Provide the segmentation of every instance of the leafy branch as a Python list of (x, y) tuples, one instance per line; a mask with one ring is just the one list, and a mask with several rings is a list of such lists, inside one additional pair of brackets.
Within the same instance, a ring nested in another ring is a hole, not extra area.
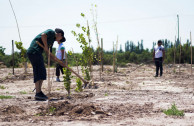
[(78, 92), (82, 92), (83, 91), (82, 88), (82, 80), (81, 82), (80, 78), (76, 78), (76, 87), (75, 91)]
[[(89, 42), (87, 42), (85, 37), (88, 36), (89, 36), (90, 30), (89, 32), (89, 27), (81, 26), (80, 24), (76, 24), (76, 27), (82, 30), (82, 33), (77, 33), (74, 31), (72, 31), (72, 33), (76, 38), (77, 41), (81, 44), (80, 47), (81, 48), (83, 52), (82, 53), (82, 58), (80, 58), (80, 62), (82, 70), (82, 74), (83, 73), (85, 77), (83, 77), (87, 80), (90, 80), (90, 77), (89, 68), (90, 70), (89, 66), (90, 68), (89, 62), (90, 64), (93, 60), (93, 52), (91, 47), (90, 49)], [(81, 15), (84, 19), (85, 17), (85, 16), (82, 12)]]
[(64, 76), (63, 75), (64, 80), (64, 84), (66, 91), (67, 89), (68, 94), (68, 98), (70, 98), (70, 92), (71, 80), (72, 76), (71, 75), (71, 71), (69, 69), (65, 68), (63, 68)]
[(15, 41), (15, 44), (18, 50), (19, 49), (21, 51), (22, 61), (25, 62), (27, 61), (26, 56), (26, 52), (27, 50), (23, 47), (23, 43), (21, 42), (19, 42)]

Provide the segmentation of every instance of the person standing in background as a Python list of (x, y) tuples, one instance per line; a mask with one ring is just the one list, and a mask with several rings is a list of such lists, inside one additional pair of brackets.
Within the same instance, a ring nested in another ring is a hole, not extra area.
[(164, 75), (163, 74), (163, 63), (165, 55), (164, 45), (163, 47), (162, 42), (161, 40), (158, 40), (158, 45), (154, 47), (153, 56), (153, 60), (155, 61), (156, 69), (156, 75), (153, 77), (158, 77), (158, 74), (160, 68), (160, 76)]
[[(65, 65), (67, 65), (67, 55), (65, 50), (65, 46), (64, 46), (63, 42), (59, 41), (58, 42), (59, 45), (56, 53), (56, 57), (63, 62), (65, 62)], [(56, 80), (58, 82), (60, 82), (60, 78), (59, 80), (60, 74), (60, 70), (62, 74), (64, 74), (63, 69), (63, 67), (59, 64), (57, 62), (56, 67), (56, 77), (57, 75)]]

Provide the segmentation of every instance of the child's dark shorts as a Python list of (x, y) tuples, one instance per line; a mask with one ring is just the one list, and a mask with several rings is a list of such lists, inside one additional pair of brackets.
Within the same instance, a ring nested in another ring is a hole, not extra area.
[(44, 64), (44, 62), (42, 54), (27, 54), (29, 59), (31, 63), (33, 68), (34, 82), (35, 83), (40, 80), (46, 80), (46, 70)]

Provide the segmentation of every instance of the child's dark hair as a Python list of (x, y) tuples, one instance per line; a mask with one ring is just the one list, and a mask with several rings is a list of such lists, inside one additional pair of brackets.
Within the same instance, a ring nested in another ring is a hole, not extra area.
[(157, 40), (159, 41), (157, 42), (162, 44), (162, 41), (161, 40)]

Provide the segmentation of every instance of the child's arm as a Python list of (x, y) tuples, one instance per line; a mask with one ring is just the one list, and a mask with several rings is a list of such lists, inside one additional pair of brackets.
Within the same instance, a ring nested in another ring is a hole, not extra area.
[(64, 49), (61, 49), (62, 56), (61, 59), (62, 61), (64, 58), (64, 51), (65, 53)]

